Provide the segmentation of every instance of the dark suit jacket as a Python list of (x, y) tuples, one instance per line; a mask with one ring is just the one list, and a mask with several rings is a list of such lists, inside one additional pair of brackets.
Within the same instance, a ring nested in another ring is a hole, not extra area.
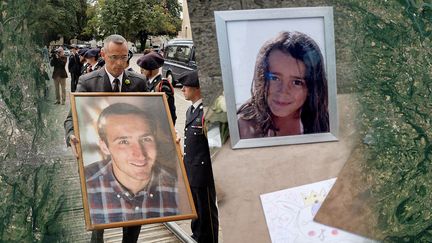
[[(76, 92), (113, 92), (111, 84), (108, 76), (105, 70), (105, 67), (87, 74), (82, 76), (81, 75), (78, 81)], [(122, 85), (121, 92), (148, 92), (146, 77), (142, 75), (135, 72), (125, 71), (123, 75)], [(70, 111), (64, 123), (66, 142), (68, 146), (70, 145), (69, 140), (69, 136), (74, 133), (73, 126), (72, 115), (71, 111)], [(130, 84), (126, 85), (123, 81), (127, 79), (130, 79)]]
[(206, 187), (214, 184), (213, 174), (211, 164), (210, 152), (209, 150), (208, 141), (203, 129), (203, 119), (204, 113), (202, 104), (200, 104), (191, 115), (187, 114), (184, 135), (185, 133), (184, 144), (184, 161), (189, 182), (191, 187)]
[(167, 100), (173, 123), (175, 125), (176, 120), (177, 116), (176, 115), (176, 111), (174, 95), (174, 90), (168, 85), (164, 83), (162, 84), (161, 88), (159, 88), (159, 84), (160, 84), (162, 80), (162, 76), (160, 73), (153, 81), (149, 86), (149, 91), (156, 92), (164, 92), (166, 95)]
[(65, 68), (67, 60), (67, 57), (63, 56), (59, 57), (55, 56), (53, 56), (50, 62), (50, 65), (54, 67), (53, 73), (52, 76), (53, 79), (60, 78), (66, 78), (68, 77)]
[(81, 74), (81, 70), (83, 66), (84, 65), (80, 62), (80, 58), (78, 54), (71, 54), (69, 57), (68, 69), (70, 73), (75, 75), (80, 76)]

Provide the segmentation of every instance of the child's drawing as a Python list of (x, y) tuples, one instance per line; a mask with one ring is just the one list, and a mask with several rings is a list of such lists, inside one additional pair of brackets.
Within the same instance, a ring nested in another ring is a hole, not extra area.
[(328, 180), (274, 192), (261, 195), (261, 200), (265, 216), (271, 239), (273, 243), (329, 243), (372, 243), (372, 240), (362, 237), (334, 228), (314, 222), (313, 219), (331, 188), (337, 179), (335, 178)]

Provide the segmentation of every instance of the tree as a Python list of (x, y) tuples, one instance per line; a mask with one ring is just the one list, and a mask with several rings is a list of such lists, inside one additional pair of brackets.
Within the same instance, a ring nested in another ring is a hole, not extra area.
[(87, 4), (86, 0), (58, 1), (60, 0), (39, 0), (35, 1), (27, 1), (29, 4), (24, 4), (20, 3), (17, 7), (21, 8), (25, 8), (24, 12), (28, 23), (28, 27), (32, 28), (33, 40), (40, 44), (48, 45), (50, 41), (57, 40), (61, 35), (66, 40), (73, 39), (71, 38), (79, 37), (87, 21), (86, 14)]
[(87, 21), (80, 36), (82, 40), (98, 39), (103, 38), (99, 30), (99, 19), (97, 15), (99, 11), (99, 4), (100, 3), (96, 2), (93, 4), (88, 5), (86, 11), (86, 15)]
[(145, 46), (145, 43), (149, 35), (176, 35), (181, 27), (181, 21), (180, 17), (181, 7), (176, 0), (167, 0), (163, 1), (149, 0), (133, 1), (135, 0), (121, 0), (117, 1), (113, 0), (101, 0), (99, 2), (98, 13), (95, 15), (100, 28), (98, 34), (105, 36), (115, 33), (120, 34), (129, 40), (133, 41), (140, 40), (142, 50)]

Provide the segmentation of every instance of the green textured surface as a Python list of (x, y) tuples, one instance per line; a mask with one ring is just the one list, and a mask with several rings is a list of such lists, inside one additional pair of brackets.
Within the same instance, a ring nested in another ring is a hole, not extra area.
[[(47, 70), (50, 74), (47, 61), (37, 43), (40, 38), (35, 38), (35, 34), (40, 33), (41, 29), (33, 29), (36, 19), (40, 17), (33, 8), (44, 1), (0, 1), (0, 125), (0, 196), (0, 242), (76, 242), (88, 235), (84, 234), (82, 215), (76, 217), (72, 214), (79, 204), (74, 198), (80, 199), (80, 190), (76, 186), (75, 195), (73, 188), (79, 182), (67, 183), (67, 178), (74, 169), (66, 167), (76, 166), (76, 162), (64, 157), (64, 147), (62, 123), (66, 113), (52, 104), (53, 86), (50, 87), (50, 95), (45, 96), (45, 90), (52, 80), (46, 80), (41, 70)], [(73, 221), (79, 222), (80, 234), (75, 237), (73, 232), (76, 228)]]
[[(431, 156), (432, 146), (431, 141), (432, 129), (431, 125), (432, 97), (431, 67), (432, 57), (431, 41), (432, 33), (432, 4), (421, 1), (349, 1), (344, 2), (345, 13), (349, 18), (348, 24), (354, 34), (345, 45), (350, 50), (354, 77), (353, 90), (357, 93), (359, 110), (357, 118), (363, 145), (359, 146), (360, 152), (356, 151), (341, 173), (328, 201), (323, 204), (323, 215), (327, 215), (327, 219), (321, 218), (322, 222), (350, 229), (355, 232), (356, 227), (345, 219), (339, 219), (334, 215), (330, 218), (332, 207), (346, 208), (346, 212), (338, 212), (362, 218), (355, 223), (360, 232), (384, 242), (432, 242), (432, 225)], [(342, 192), (353, 193), (351, 201)], [(343, 181), (346, 185), (338, 184), (339, 180)], [(341, 193), (338, 201), (336, 193)], [(361, 216), (361, 212), (369, 214)]]
[(371, 206), (378, 217), (377, 230), (383, 234), (387, 242), (432, 242), (432, 229), (431, 210), (432, 206), (431, 175), (431, 122), (432, 100), (431, 64), (432, 4), (421, 1), (373, 1), (366, 4), (359, 3), (351, 9), (356, 22), (355, 29), (359, 37), (353, 43), (354, 63), (361, 110), (359, 118), (367, 147), (366, 162), (363, 168), (365, 180), (371, 185), (372, 196), (377, 203)]
[[(358, 120), (366, 146), (366, 164), (361, 168), (367, 172), (362, 175), (371, 186), (373, 199), (378, 203), (371, 205), (379, 220), (376, 229), (384, 235), (383, 240), (389, 242), (432, 242), (431, 201), (431, 113), (432, 109), (431, 54), (432, 11), (430, 2), (420, 1), (315, 1), (315, 5), (335, 6), (335, 27), (338, 79), (344, 79), (344, 85), (338, 87), (344, 92), (358, 92), (360, 110)], [(43, 95), (45, 85), (37, 68), (42, 60), (23, 22), (13, 22), (14, 18), (3, 14), (0, 19), (0, 123), (0, 183), (0, 242), (69, 242), (86, 241), (88, 236), (83, 229), (80, 190), (76, 180), (72, 179), (76, 166), (74, 159), (62, 157), (63, 142), (62, 121), (64, 117)], [(275, 2), (272, 7), (310, 6), (309, 1)], [(1, 12), (6, 11), (2, 1)]]

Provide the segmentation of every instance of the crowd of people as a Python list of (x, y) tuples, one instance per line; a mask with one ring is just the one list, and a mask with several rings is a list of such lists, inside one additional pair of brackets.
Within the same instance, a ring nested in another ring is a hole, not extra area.
[[(158, 163), (158, 137), (153, 126), (159, 122), (152, 115), (138, 107), (127, 104), (118, 103), (105, 107), (99, 116), (98, 124), (99, 146), (106, 159), (87, 165), (84, 170), (90, 213), (92, 224), (100, 224), (167, 216), (179, 214), (176, 183), (178, 175), (171, 173)], [(133, 55), (128, 49), (126, 39), (119, 35), (112, 35), (105, 38), (103, 48), (80, 49), (76, 46), (71, 46), (72, 51), (68, 62), (61, 48), (56, 49), (51, 58), (51, 64), (54, 68), (53, 77), (56, 90), (56, 104), (65, 104), (65, 83), (67, 75), (65, 68), (67, 63), (71, 79), (71, 92), (164, 92), (166, 95), (173, 125), (177, 120), (174, 96), (174, 89), (170, 83), (162, 77), (161, 68), (164, 62), (163, 56), (156, 52), (148, 52), (138, 59), (137, 64), (141, 69), (139, 73), (130, 68), (130, 61)], [(208, 144), (203, 122), (204, 114), (197, 72), (193, 72), (185, 81), (182, 90), (186, 100), (192, 101), (192, 105), (187, 112), (186, 116), (183, 160), (198, 218), (191, 222), (192, 238), (199, 242), (207, 243), (218, 242), (218, 230), (219, 226), (215, 187)], [(64, 123), (66, 144), (70, 147), (75, 157), (79, 158), (78, 149), (80, 141), (75, 135), (71, 110)], [(123, 228), (123, 242), (136, 242), (142, 225), (128, 225)], [(91, 242), (103, 242), (103, 229), (92, 230)], [(122, 124), (122, 119), (129, 121)], [(143, 209), (136, 213), (137, 208)]]

